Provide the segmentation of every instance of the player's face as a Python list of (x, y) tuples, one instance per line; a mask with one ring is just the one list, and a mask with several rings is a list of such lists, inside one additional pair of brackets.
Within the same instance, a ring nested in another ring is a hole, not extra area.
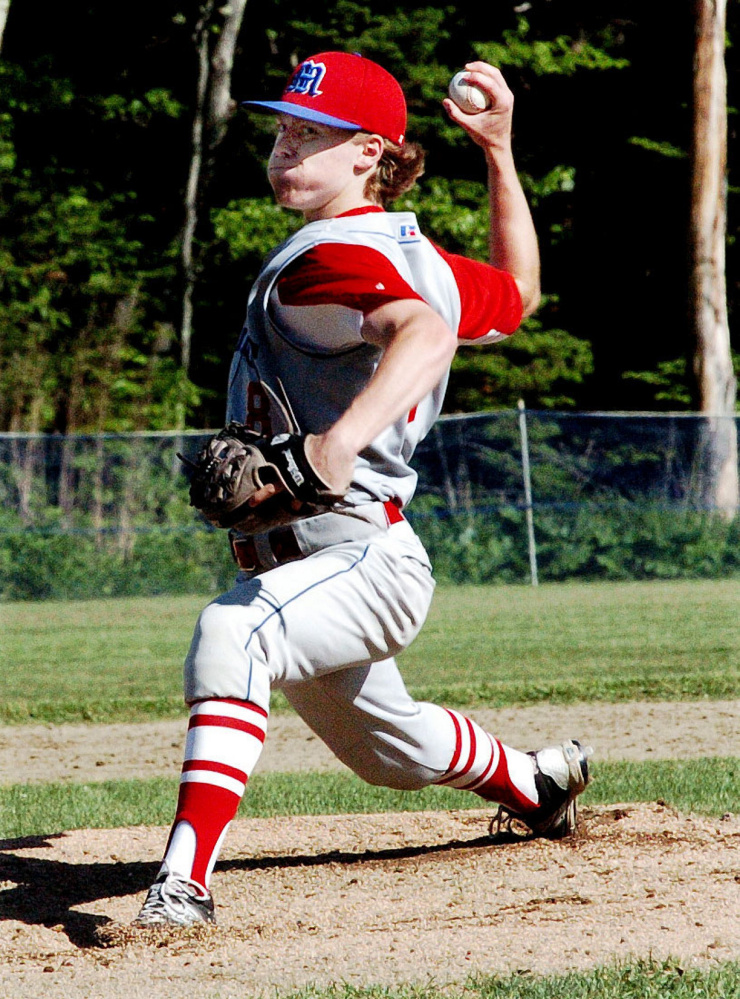
[(268, 165), (268, 177), (277, 201), (281, 206), (301, 211), (308, 221), (330, 217), (368, 202), (362, 194), (367, 170), (364, 163), (362, 146), (353, 132), (300, 119), (287, 115), (279, 115), (277, 126), (277, 134)]

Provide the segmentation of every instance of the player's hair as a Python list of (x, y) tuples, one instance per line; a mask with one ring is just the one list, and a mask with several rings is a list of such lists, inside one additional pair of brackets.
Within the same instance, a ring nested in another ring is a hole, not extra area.
[(364, 191), (365, 197), (385, 207), (401, 195), (412, 188), (420, 176), (424, 173), (426, 151), (418, 143), (408, 142), (401, 146), (384, 138), (384, 152), (373, 175), (367, 179)]

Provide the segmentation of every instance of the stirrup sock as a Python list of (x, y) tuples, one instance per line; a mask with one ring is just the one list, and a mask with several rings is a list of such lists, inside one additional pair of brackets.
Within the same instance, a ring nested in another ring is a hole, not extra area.
[(255, 766), (263, 746), (267, 723), (267, 712), (253, 703), (232, 699), (211, 699), (198, 702), (192, 706), (186, 743), (176, 815), (164, 859), (171, 871), (193, 880), (207, 888), (218, 853), (229, 824), (235, 816), (249, 777)]
[(537, 809), (538, 793), (535, 785), (533, 760), (528, 754), (506, 746), (485, 731), (475, 722), (456, 711), (446, 709), (454, 727), (455, 748), (447, 773), (435, 783), (472, 791), (488, 801), (496, 802), (521, 813), (533, 812)]

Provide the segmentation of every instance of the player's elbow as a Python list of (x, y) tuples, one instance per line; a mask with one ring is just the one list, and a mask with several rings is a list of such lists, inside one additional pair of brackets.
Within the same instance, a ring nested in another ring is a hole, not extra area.
[(362, 330), (363, 337), (369, 342), (386, 349), (392, 344), (413, 343), (430, 363), (436, 363), (443, 367), (451, 361), (457, 346), (457, 338), (447, 323), (423, 300), (405, 300), (389, 303), (380, 307), (366, 317)]
[(437, 377), (441, 377), (452, 362), (458, 346), (457, 336), (442, 318), (427, 307), (420, 314), (416, 323), (409, 324), (409, 331), (414, 338), (415, 349), (421, 350), (427, 369), (432, 372), (436, 372)]
[(540, 305), (541, 299), (541, 290), (538, 277), (524, 279), (515, 279), (520, 295), (522, 303), (522, 319), (526, 318), (534, 313)]
[(441, 366), (444, 367), (451, 363), (457, 350), (458, 344), (457, 336), (443, 320), (439, 319), (434, 328), (433, 336)]

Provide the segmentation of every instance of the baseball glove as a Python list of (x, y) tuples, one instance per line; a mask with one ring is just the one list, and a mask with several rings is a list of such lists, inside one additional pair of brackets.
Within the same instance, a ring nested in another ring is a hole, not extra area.
[[(190, 478), (190, 504), (197, 509), (216, 527), (236, 529), (246, 534), (258, 534), (279, 526), (328, 511), (344, 497), (334, 493), (315, 471), (305, 453), (303, 436), (296, 434), (283, 434), (267, 438), (237, 422), (231, 422), (228, 426), (210, 439), (193, 461), (177, 455), (188, 466)], [(281, 485), (283, 490), (254, 507), (248, 505), (249, 499), (260, 489), (269, 484)]]

